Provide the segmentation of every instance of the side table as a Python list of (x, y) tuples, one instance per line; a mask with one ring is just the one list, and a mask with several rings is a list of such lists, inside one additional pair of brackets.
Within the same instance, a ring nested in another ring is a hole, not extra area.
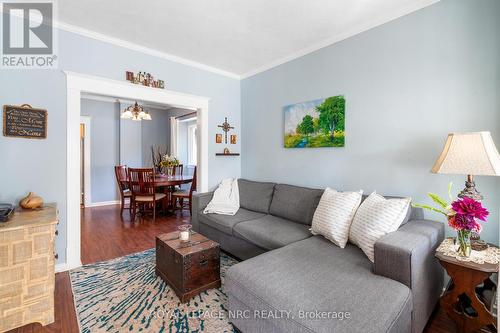
[(492, 305), (496, 297), (496, 284), (490, 278), (491, 275), (499, 271), (499, 265), (488, 263), (479, 264), (472, 261), (462, 261), (441, 252), (436, 252), (435, 256), (446, 270), (451, 279), (443, 295), (440, 300), (440, 304), (446, 312), (448, 316), (454, 320), (457, 325), (458, 332), (475, 332), (480, 329), (488, 329), (492, 332), (497, 332), (496, 320), (492, 311)]

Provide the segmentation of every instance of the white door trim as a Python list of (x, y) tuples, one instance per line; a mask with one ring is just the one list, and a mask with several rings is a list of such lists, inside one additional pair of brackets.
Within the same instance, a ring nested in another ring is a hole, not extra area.
[(67, 100), (67, 204), (66, 222), (67, 230), (66, 258), (67, 269), (72, 269), (81, 266), (80, 251), (80, 167), (79, 130), (81, 111), (81, 93), (89, 93), (163, 104), (167, 104), (177, 107), (197, 110), (198, 115), (197, 122), (199, 136), (198, 155), (198, 181), (200, 193), (208, 191), (208, 116), (209, 98), (155, 88), (131, 84), (132, 83), (65, 71), (66, 78)]
[(80, 116), (80, 123), (83, 123), (85, 126), (85, 134), (84, 132), (85, 137), (84, 166), (84, 207), (90, 207), (92, 203), (91, 188), (91, 116)]

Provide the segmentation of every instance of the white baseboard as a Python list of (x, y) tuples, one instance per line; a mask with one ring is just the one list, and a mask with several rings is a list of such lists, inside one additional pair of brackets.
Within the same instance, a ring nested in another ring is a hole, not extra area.
[(120, 200), (115, 200), (113, 201), (96, 202), (85, 206), (86, 207), (95, 207), (111, 205), (115, 205), (120, 204)]

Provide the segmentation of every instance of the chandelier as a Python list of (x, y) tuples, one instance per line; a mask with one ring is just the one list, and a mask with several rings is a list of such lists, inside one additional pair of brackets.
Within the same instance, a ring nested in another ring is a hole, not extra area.
[(121, 118), (124, 119), (130, 119), (135, 121), (148, 120), (152, 120), (151, 115), (146, 111), (144, 111), (143, 107), (138, 105), (137, 100), (134, 105), (131, 105), (122, 111)]

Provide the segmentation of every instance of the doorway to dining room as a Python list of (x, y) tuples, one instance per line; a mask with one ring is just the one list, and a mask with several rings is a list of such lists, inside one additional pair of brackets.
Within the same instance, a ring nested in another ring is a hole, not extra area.
[[(120, 165), (132, 168), (157, 168), (158, 158), (157, 154), (176, 156), (182, 166), (196, 165), (196, 157), (191, 156), (196, 152), (196, 138), (188, 138), (186, 125), (193, 134), (193, 127), (196, 128), (196, 111), (162, 104), (131, 100), (109, 96), (103, 96), (91, 94), (83, 94), (81, 98), (81, 123), (82, 131), (80, 148), (82, 165), (81, 181), (82, 207), (91, 207), (121, 204), (121, 194), (117, 184), (114, 167)], [(136, 103), (149, 115), (147, 120), (123, 119), (124, 111)], [(89, 129), (91, 120), (93, 124), (93, 130)], [(178, 124), (173, 124), (171, 120), (175, 120)], [(129, 218), (126, 213), (123, 218)], [(176, 141), (171, 137), (177, 137)]]
[[(187, 162), (196, 161), (197, 173), (193, 176), (175, 180), (180, 183), (187, 179), (191, 181), (196, 180), (198, 191), (207, 191), (208, 184), (208, 98), (135, 85), (128, 83), (69, 72), (65, 72), (67, 79), (67, 205), (66, 210), (67, 262), (55, 268), (59, 271), (66, 270), (81, 266), (82, 256), (81, 222), (82, 218), (80, 209), (81, 193), (81, 173), (80, 128), (80, 116), (84, 114), (83, 99), (91, 99), (94, 103), (98, 99), (115, 99), (114, 103), (121, 103), (117, 108), (113, 119), (99, 129), (97, 117), (104, 114), (98, 109), (95, 114), (88, 116), (92, 119), (91, 144), (90, 151), (96, 173), (90, 176), (91, 183), (89, 191), (94, 202), (90, 204), (98, 207), (100, 203), (114, 203), (112, 195), (118, 192), (115, 178), (112, 186), (103, 187), (110, 178), (109, 173), (113, 174), (113, 166), (106, 168), (107, 162), (116, 165), (126, 164), (134, 167), (152, 166), (152, 156), (151, 152), (152, 142), (162, 136), (165, 140), (160, 142), (165, 148), (167, 153), (172, 154), (172, 142), (167, 141), (170, 136), (169, 119), (192, 113), (196, 114), (195, 131), (191, 126), (190, 131), (197, 142), (191, 145)], [(143, 121), (121, 118), (122, 113), (137, 102), (148, 115)], [(98, 133), (112, 136), (102, 140), (92, 139)], [(87, 216), (99, 207), (85, 208)], [(111, 195), (111, 199), (104, 197), (98, 199), (99, 195), (106, 194)], [(110, 145), (114, 147), (112, 154), (104, 148), (110, 149)], [(155, 131), (158, 127), (163, 131)], [(129, 222), (128, 227), (134, 227)], [(170, 115), (165, 114), (172, 111)], [(155, 115), (156, 111), (161, 112)]]
[[(81, 95), (81, 136), (81, 185), (82, 191), (81, 230), (82, 234), (81, 255), (84, 263), (90, 263), (88, 254), (94, 251), (88, 248), (87, 234), (94, 234), (96, 228), (107, 231), (105, 236), (109, 241), (102, 244), (101, 254), (108, 253), (107, 247), (111, 246), (111, 240), (123, 238), (135, 229), (148, 233), (149, 229), (158, 230), (158, 224), (165, 223), (171, 224), (179, 217), (180, 221), (188, 217), (173, 211), (173, 207), (165, 203), (170, 195), (168, 187), (155, 187), (155, 192), (166, 196), (163, 201), (136, 205), (140, 214), (132, 214), (130, 195), (124, 195), (123, 188), (127, 188), (128, 194), (133, 194), (133, 190), (126, 179), (123, 183), (119, 178), (115, 167), (123, 167), (127, 170), (142, 169), (151, 169), (162, 174), (164, 170), (159, 170), (157, 154), (174, 156), (180, 161), (176, 176), (183, 176), (187, 180), (193, 176), (191, 170), (196, 167), (197, 141), (196, 131), (197, 125), (197, 112), (192, 110), (165, 104), (85, 93)], [(136, 106), (148, 116), (138, 120), (127, 116), (127, 110)], [(177, 185), (176, 189), (188, 190), (193, 182)], [(101, 212), (107, 212), (108, 219), (100, 219)], [(96, 227), (95, 219), (101, 220)], [(137, 248), (142, 248), (142, 244), (137, 244)], [(121, 224), (123, 229), (117, 228)]]

